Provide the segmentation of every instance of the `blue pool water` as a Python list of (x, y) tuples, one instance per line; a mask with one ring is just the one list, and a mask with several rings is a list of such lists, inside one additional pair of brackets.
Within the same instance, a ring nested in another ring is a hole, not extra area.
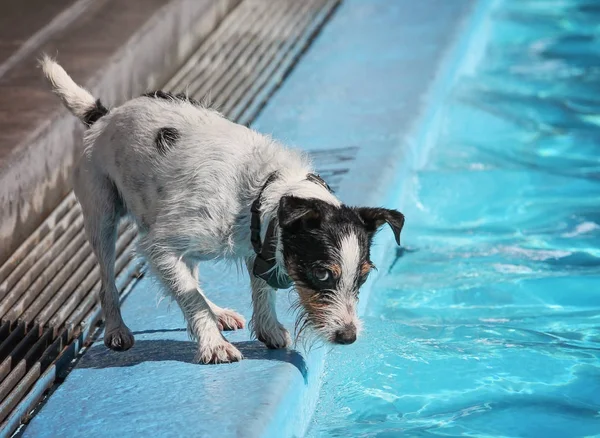
[(578, 437), (600, 435), (600, 25), (600, 2), (593, 0), (500, 0), (491, 14), (485, 51), (478, 65), (458, 78), (442, 108), (442, 121), (425, 164), (412, 172), (401, 205), (408, 219), (403, 236), (404, 247), (391, 267), (378, 278), (367, 304), (363, 338), (350, 347), (334, 349), (329, 353), (320, 400), (308, 436), (461, 436)]

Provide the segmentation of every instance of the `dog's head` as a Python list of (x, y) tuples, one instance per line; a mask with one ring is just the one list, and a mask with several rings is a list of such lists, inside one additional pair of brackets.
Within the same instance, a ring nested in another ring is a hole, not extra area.
[(336, 206), (317, 199), (306, 199), (285, 195), (279, 202), (278, 219), (281, 230), (281, 240), (284, 263), (298, 293), (300, 314), (298, 322), (300, 332), (306, 327), (310, 327), (325, 341), (338, 344), (351, 344), (356, 340), (360, 325), (356, 307), (360, 289), (374, 267), (370, 259), (370, 248), (373, 236), (385, 222), (392, 227), (398, 243), (405, 217), (398, 211), (379, 208), (354, 208), (343, 205)]

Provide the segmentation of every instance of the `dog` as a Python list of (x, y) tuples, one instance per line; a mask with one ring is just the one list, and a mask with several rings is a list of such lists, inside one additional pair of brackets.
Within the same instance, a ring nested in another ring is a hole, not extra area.
[(115, 279), (115, 247), (118, 223), (126, 215), (135, 220), (139, 233), (139, 252), (147, 261), (150, 269), (181, 308), (191, 337), (198, 342), (196, 361), (203, 364), (234, 362), (243, 359), (240, 351), (225, 339), (221, 331), (244, 328), (245, 319), (233, 310), (222, 308), (209, 300), (199, 285), (199, 262), (217, 259), (244, 263), (250, 274), (253, 311), (250, 327), (254, 337), (272, 349), (287, 348), (291, 343), (290, 334), (278, 320), (275, 307), (276, 290), (294, 286), (298, 297), (297, 332), (307, 329), (329, 344), (352, 344), (362, 327), (356, 309), (360, 288), (374, 267), (370, 259), (370, 248), (374, 234), (386, 223), (392, 227), (398, 245), (405, 218), (399, 211), (384, 208), (352, 207), (343, 204), (315, 172), (306, 153), (286, 147), (270, 137), (228, 120), (210, 106), (183, 95), (157, 91), (134, 98), (116, 108), (109, 109), (82, 87), (78, 86), (60, 65), (48, 56), (43, 56), (40, 65), (53, 90), (69, 110), (85, 124), (84, 148), (73, 172), (73, 187), (83, 213), (86, 236), (100, 265), (101, 275), (100, 300), (105, 321), (104, 344), (112, 350), (123, 351), (133, 347), (135, 337), (122, 319)]

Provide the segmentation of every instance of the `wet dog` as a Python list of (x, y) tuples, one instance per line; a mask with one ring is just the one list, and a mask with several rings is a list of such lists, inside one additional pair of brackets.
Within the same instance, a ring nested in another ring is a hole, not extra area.
[(134, 338), (121, 316), (114, 269), (118, 221), (126, 214), (133, 218), (139, 230), (139, 249), (153, 272), (182, 309), (191, 336), (198, 341), (197, 361), (203, 363), (233, 362), (242, 359), (241, 353), (223, 337), (221, 331), (242, 328), (245, 319), (234, 311), (220, 307), (209, 300), (198, 285), (198, 265), (201, 261), (220, 259), (245, 262), (250, 275), (253, 307), (251, 327), (255, 336), (269, 348), (285, 348), (291, 344), (290, 334), (277, 319), (275, 308), (276, 290), (293, 286), (298, 294), (298, 331), (309, 329), (325, 341), (337, 344), (349, 344), (355, 341), (361, 326), (356, 310), (359, 291), (373, 267), (370, 257), (371, 241), (377, 230), (386, 223), (392, 227), (398, 244), (405, 217), (394, 209), (350, 207), (342, 204), (313, 170), (306, 154), (285, 147), (273, 139), (226, 119), (216, 111), (186, 96), (156, 91), (131, 100), (121, 106), (109, 110), (86, 90), (76, 84), (60, 65), (44, 56), (41, 66), (54, 91), (70, 111), (85, 124), (84, 150), (74, 171), (73, 187), (83, 212), (86, 234), (100, 265), (102, 285), (100, 297), (105, 323), (105, 345), (114, 350), (126, 350), (133, 346)]

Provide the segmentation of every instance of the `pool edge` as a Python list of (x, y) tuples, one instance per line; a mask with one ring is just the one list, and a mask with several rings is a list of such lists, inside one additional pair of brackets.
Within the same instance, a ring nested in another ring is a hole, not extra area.
[[(379, 177), (386, 189), (383, 193), (377, 192), (364, 198), (364, 203), (370, 205), (385, 205), (400, 208), (404, 201), (403, 195), (406, 191), (407, 172), (425, 161), (431, 142), (428, 138), (430, 129), (438, 123), (439, 109), (451, 86), (464, 70), (466, 66), (474, 66), (482, 55), (481, 50), (487, 39), (485, 38), (476, 43), (473, 36), (485, 27), (491, 11), (500, 0), (476, 0), (472, 7), (463, 17), (441, 58), (434, 78), (427, 89), (423, 90), (421, 112), (417, 114), (403, 140), (390, 151), (393, 163)], [(260, 436), (266, 438), (278, 438), (282, 436), (300, 437), (306, 434), (310, 426), (316, 407), (322, 383), (327, 356), (324, 348), (309, 352), (305, 357), (311, 378), (303, 385), (291, 376), (278, 376), (282, 379), (287, 378), (287, 388), (283, 389), (273, 415)], [(371, 256), (381, 272), (385, 272), (395, 258), (395, 243), (384, 233), (375, 237)], [(373, 275), (361, 290), (361, 300), (359, 306), (359, 315), (363, 316), (369, 301), (371, 290), (379, 275)], [(479, 50), (469, 51), (478, 43)]]
[[(460, 76), (471, 72), (479, 62), (488, 40), (488, 33), (487, 28), (491, 13), (502, 0), (476, 0), (471, 12), (464, 19), (452, 43), (450, 43), (430, 88), (425, 94), (424, 110), (420, 117), (416, 118), (412, 129), (406, 136), (406, 144), (399, 146), (394, 156), (399, 164), (394, 170), (402, 169), (396, 174), (392, 176), (388, 184), (390, 188), (384, 197), (384, 204), (402, 209), (406, 201), (404, 197), (408, 191), (405, 182), (411, 182), (405, 177), (408, 171), (421, 167), (427, 162), (427, 158), (431, 145), (435, 142), (432, 138), (438, 131), (437, 125), (440, 121), (440, 112), (442, 105), (450, 90)], [(390, 248), (395, 248), (395, 242), (378, 236), (374, 245), (382, 245), (377, 253), (389, 254), (383, 257), (381, 266), (386, 270), (396, 258)], [(360, 309), (361, 317), (368, 304), (368, 298)], [(368, 296), (374, 284), (368, 281)], [(476, 34), (481, 38), (477, 41), (472, 37)], [(413, 160), (408, 160), (401, 161), (405, 157)]]

